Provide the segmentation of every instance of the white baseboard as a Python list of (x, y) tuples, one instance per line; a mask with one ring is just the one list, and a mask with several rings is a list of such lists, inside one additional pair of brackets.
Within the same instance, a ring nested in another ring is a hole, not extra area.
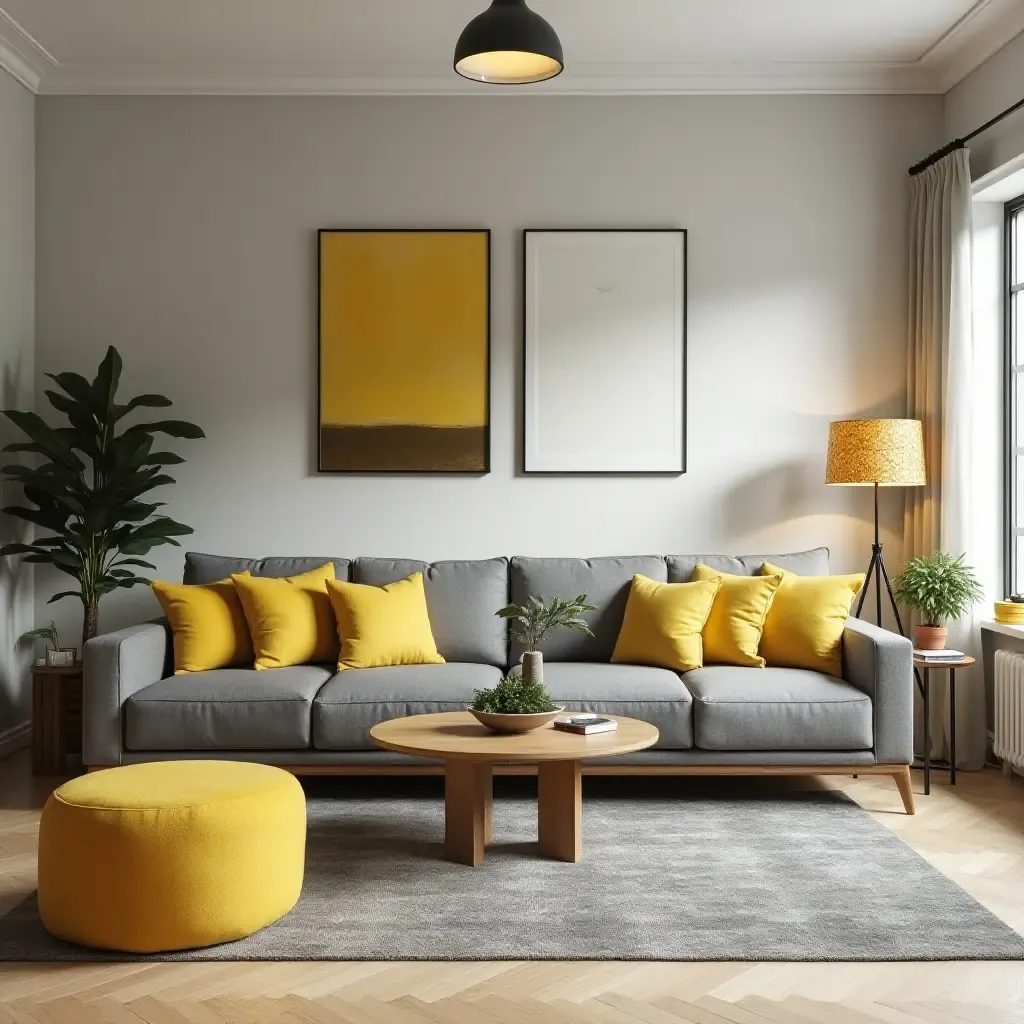
[(0, 761), (24, 748), (29, 746), (31, 738), (31, 720), (0, 732)]

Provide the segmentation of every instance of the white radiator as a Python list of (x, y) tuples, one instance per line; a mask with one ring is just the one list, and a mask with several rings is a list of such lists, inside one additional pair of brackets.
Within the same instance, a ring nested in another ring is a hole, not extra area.
[(1004, 768), (1008, 764), (1024, 769), (1024, 654), (999, 649), (994, 656), (994, 753), (1004, 761)]

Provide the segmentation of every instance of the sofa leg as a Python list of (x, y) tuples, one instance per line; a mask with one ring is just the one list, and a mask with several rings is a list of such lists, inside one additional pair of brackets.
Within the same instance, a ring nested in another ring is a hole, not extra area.
[(911, 784), (911, 776), (909, 766), (902, 766), (898, 771), (893, 772), (893, 777), (897, 786), (907, 814), (912, 815), (916, 813), (914, 796)]

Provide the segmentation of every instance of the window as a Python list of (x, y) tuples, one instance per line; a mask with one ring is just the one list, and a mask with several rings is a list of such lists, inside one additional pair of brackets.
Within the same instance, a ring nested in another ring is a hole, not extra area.
[(1005, 321), (1005, 430), (1006, 434), (1005, 537), (1006, 590), (1008, 594), (1024, 594), (1024, 195), (1006, 205), (1005, 242), (1006, 287), (1004, 313)]

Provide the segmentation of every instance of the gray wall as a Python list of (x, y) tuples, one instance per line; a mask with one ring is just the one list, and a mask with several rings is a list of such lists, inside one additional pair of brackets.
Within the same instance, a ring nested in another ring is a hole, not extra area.
[[(949, 92), (945, 98), (945, 120), (946, 136), (950, 139), (967, 134), (1024, 97), (1024, 33), (1021, 33)], [(1016, 157), (1024, 153), (1024, 110), (1005, 120), (970, 143), (972, 178), (976, 179)]]
[[(861, 568), (870, 550), (870, 493), (822, 486), (827, 426), (836, 417), (903, 413), (905, 404), (907, 166), (941, 141), (942, 101), (937, 97), (531, 98), (505, 96), (481, 98), (181, 98), (41, 97), (38, 102), (38, 370), (93, 370), (108, 342), (121, 348), (126, 391), (159, 390), (175, 399), (177, 413), (203, 425), (210, 439), (178, 446), (189, 458), (166, 495), (170, 513), (195, 527), (194, 548), (236, 554), (410, 555), (426, 558), (708, 550), (773, 551), (828, 544), (838, 570)], [(484, 479), (315, 475), (316, 329), (315, 230), (323, 226), (493, 228), (492, 473)], [(520, 228), (573, 226), (689, 228), (689, 472), (681, 478), (525, 478), (517, 475), (520, 404)], [(107, 629), (156, 610), (150, 593), (115, 594), (103, 607)], [(897, 494), (885, 496), (884, 521), (892, 566), (899, 562), (903, 504)], [(181, 551), (156, 552), (162, 576), (180, 579)], [(39, 615), (61, 580), (39, 573)], [(57, 606), (65, 621), (80, 622), (78, 608)]]
[[(0, 69), (0, 408), (31, 408), (33, 399), (35, 182), (34, 95)], [(30, 651), (24, 647), (15, 652), (16, 637), (31, 627), (34, 616), (31, 567), (18, 565), (14, 559), (0, 559), (0, 759), (27, 739), (25, 727), (31, 713), (29, 674)], [(16, 520), (0, 516), (0, 544), (22, 539), (23, 529)], [(14, 440), (14, 429), (5, 420), (0, 423), (0, 446)], [(18, 490), (6, 484), (0, 486), (4, 506), (18, 498)]]

